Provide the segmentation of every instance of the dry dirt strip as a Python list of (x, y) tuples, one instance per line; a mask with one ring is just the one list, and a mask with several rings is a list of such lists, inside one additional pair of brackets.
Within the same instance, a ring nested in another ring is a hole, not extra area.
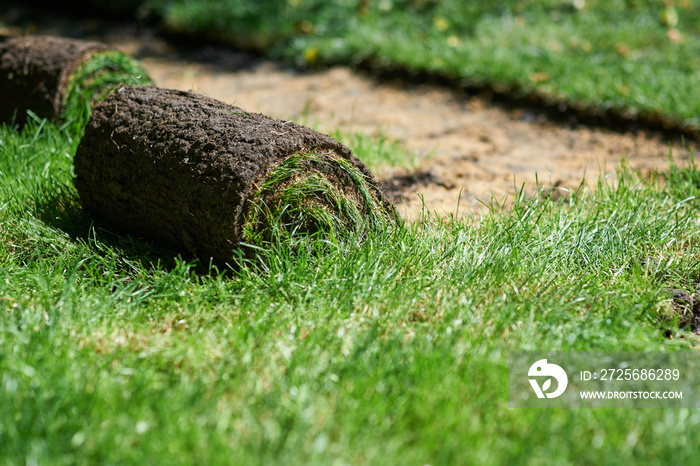
[[(599, 176), (613, 177), (621, 159), (627, 159), (630, 166), (644, 174), (652, 170), (664, 170), (668, 165), (669, 146), (675, 159), (682, 163), (691, 152), (678, 141), (664, 140), (661, 135), (642, 132), (623, 134), (603, 129), (559, 125), (522, 110), (511, 111), (487, 105), (480, 97), (464, 98), (448, 90), (425, 85), (407, 89), (380, 82), (342, 67), (302, 74), (265, 60), (237, 71), (174, 59), (145, 57), (142, 62), (158, 85), (185, 90), (194, 90), (249, 110), (291, 120), (301, 119), (319, 126), (321, 130), (340, 128), (345, 131), (379, 132), (400, 142), (409, 151), (417, 152), (422, 161), (422, 168), (428, 175), (404, 188), (399, 206), (403, 215), (415, 219), (424, 204), (428, 209), (442, 214), (459, 213), (476, 213), (494, 196), (498, 199), (511, 198), (524, 182), (530, 191), (536, 186), (574, 188), (584, 180), (595, 182)], [(401, 174), (387, 172), (378, 174), (384, 179)]]

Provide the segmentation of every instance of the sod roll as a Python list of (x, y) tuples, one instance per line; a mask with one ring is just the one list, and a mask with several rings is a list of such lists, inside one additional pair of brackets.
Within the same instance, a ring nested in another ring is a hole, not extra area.
[(396, 219), (395, 208), (383, 195), (370, 171), (348, 148), (328, 136), (303, 126), (257, 114), (190, 92), (139, 86), (123, 86), (96, 105), (75, 156), (75, 184), (83, 204), (93, 217), (122, 231), (157, 240), (176, 249), (183, 249), (206, 261), (211, 258), (217, 263), (230, 263), (243, 243), (262, 246), (281, 240), (291, 240), (317, 234), (336, 236), (385, 226)]
[(103, 43), (48, 36), (5, 37), (0, 44), (0, 122), (11, 121), (14, 117), (16, 122), (22, 124), (26, 121), (26, 114), (29, 109), (41, 118), (57, 119), (61, 118), (79, 122), (87, 121), (92, 101), (101, 99), (120, 84), (153, 84), (146, 73), (138, 63), (121, 52), (110, 48)]

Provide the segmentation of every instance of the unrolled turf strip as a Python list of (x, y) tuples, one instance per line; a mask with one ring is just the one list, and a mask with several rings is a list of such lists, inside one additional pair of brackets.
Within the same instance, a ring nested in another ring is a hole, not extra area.
[(11, 37), (3, 36), (0, 42), (0, 122), (14, 121), (23, 125), (27, 117), (27, 109), (39, 117), (53, 119), (65, 118), (80, 122), (86, 122), (93, 99), (101, 99), (120, 84), (153, 84), (139, 63), (122, 53), (98, 42), (47, 36), (21, 36)]
[(157, 240), (168, 246), (186, 251), (206, 261), (231, 263), (242, 243), (266, 246), (280, 230), (286, 238), (320, 233), (338, 236), (347, 232), (365, 232), (374, 227), (382, 227), (396, 220), (396, 209), (384, 196), (376, 180), (367, 167), (352, 154), (350, 149), (328, 136), (297, 124), (250, 112), (195, 93), (144, 86), (123, 86), (95, 106), (75, 157), (75, 184), (83, 204), (93, 217), (122, 231)]

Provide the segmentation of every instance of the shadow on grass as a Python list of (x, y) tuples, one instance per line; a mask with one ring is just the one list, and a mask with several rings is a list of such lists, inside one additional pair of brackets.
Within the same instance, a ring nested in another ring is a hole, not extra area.
[(94, 219), (84, 210), (76, 193), (71, 189), (52, 190), (35, 201), (35, 209), (36, 217), (45, 224), (63, 232), (73, 240), (85, 244), (97, 254), (102, 257), (113, 256), (119, 257), (126, 264), (137, 264), (145, 269), (170, 271), (176, 268), (179, 262), (186, 261), (200, 274), (209, 274), (214, 271), (208, 263), (205, 267), (199, 260), (153, 242), (115, 229), (111, 226)]

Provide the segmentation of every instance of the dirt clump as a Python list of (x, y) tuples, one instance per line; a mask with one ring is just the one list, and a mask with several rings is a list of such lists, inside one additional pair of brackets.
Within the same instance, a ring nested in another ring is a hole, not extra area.
[(684, 328), (689, 327), (695, 333), (700, 333), (700, 284), (696, 283), (693, 287), (693, 291), (689, 292), (685, 290), (677, 289), (671, 289), (669, 293), (671, 297), (671, 306), (673, 310), (673, 314), (678, 316), (679, 328)]

